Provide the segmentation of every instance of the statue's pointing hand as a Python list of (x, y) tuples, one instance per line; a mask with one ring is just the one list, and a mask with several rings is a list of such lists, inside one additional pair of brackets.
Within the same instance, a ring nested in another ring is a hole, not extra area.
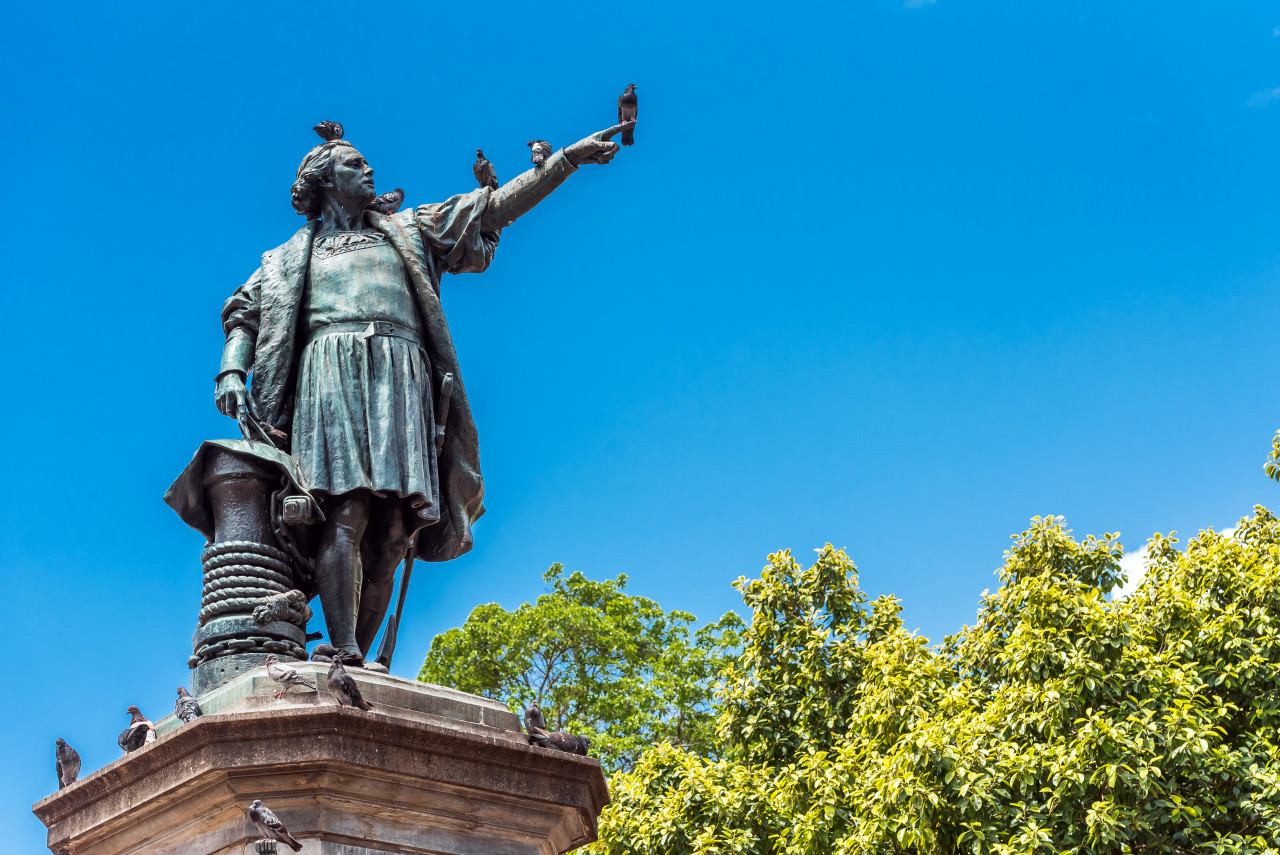
[(569, 146), (565, 150), (565, 155), (572, 164), (576, 166), (587, 163), (598, 164), (608, 163), (620, 149), (618, 143), (612, 142), (611, 138), (629, 126), (634, 126), (634, 121), (617, 125), (597, 133)]

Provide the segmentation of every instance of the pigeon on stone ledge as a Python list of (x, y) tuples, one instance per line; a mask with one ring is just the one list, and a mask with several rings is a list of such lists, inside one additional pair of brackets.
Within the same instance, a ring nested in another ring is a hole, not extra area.
[(263, 836), (263, 841), (272, 840), (285, 843), (290, 846), (293, 851), (300, 851), (302, 846), (288, 831), (284, 825), (272, 811), (263, 804), (261, 800), (253, 800), (249, 810), (249, 817), (257, 829)]
[(537, 730), (546, 730), (546, 723), (542, 712), (536, 699), (534, 699), (524, 713), (524, 721), (527, 733), (532, 734)]
[(118, 745), (126, 752), (132, 752), (154, 741), (156, 737), (153, 723), (144, 717), (137, 706), (129, 706), (127, 712), (131, 717), (130, 726), (118, 735)]
[(355, 680), (347, 673), (340, 659), (334, 659), (328, 672), (327, 683), (328, 690), (339, 700), (340, 706), (352, 705), (366, 711), (371, 711), (372, 707), (363, 698), (359, 687)]
[(529, 737), (529, 742), (545, 748), (586, 756), (590, 746), (589, 738), (562, 732), (550, 732), (536, 727)]
[(57, 738), (55, 751), (56, 759), (56, 769), (60, 789), (73, 783), (77, 780), (81, 766), (81, 759), (78, 753), (61, 738)]
[(282, 687), (273, 697), (280, 699), (292, 686), (301, 685), (316, 691), (316, 685), (307, 680), (299, 674), (297, 670), (289, 666), (280, 663), (277, 654), (267, 654), (265, 661), (268, 676)]
[(177, 698), (175, 702), (175, 715), (185, 723), (189, 723), (203, 714), (198, 702), (190, 694), (185, 687), (177, 687)]

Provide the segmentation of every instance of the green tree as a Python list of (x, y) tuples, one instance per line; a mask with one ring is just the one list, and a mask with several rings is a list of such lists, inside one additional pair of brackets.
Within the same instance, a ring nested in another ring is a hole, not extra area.
[(1179, 552), (1173, 537), (1153, 536), (1147, 575), (1131, 596), (1113, 600), (1122, 550), (1114, 535), (1076, 541), (1058, 518), (1035, 519), (1007, 551), (998, 591), (983, 596), (976, 621), (936, 648), (903, 628), (893, 597), (867, 604), (849, 558), (828, 545), (805, 570), (786, 551), (772, 556), (761, 578), (736, 583), (753, 615), (738, 660), (726, 671), (715, 747), (710, 757), (673, 745), (656, 746), (628, 774), (614, 775), (597, 851), (609, 853), (838, 853), (1275, 853), (1280, 842), (1280, 523), (1262, 507), (1229, 537), (1205, 530)]
[(518, 713), (535, 698), (542, 707), (549, 727), (590, 736), (593, 754), (609, 769), (629, 769), (646, 747), (662, 741), (701, 754), (714, 752), (712, 699), (715, 676), (735, 652), (742, 621), (732, 611), (713, 624), (697, 629), (695, 616), (683, 611), (665, 611), (652, 599), (626, 594), (627, 576), (596, 582), (578, 572), (565, 576), (562, 564), (553, 565), (544, 575), (552, 590), (510, 612), (493, 603), (475, 608), (463, 626), (435, 636), (418, 679), (498, 699)]

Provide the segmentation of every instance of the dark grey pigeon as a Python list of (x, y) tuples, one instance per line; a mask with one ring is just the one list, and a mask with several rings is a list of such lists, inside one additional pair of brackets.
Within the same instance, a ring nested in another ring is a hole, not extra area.
[(190, 694), (185, 687), (177, 687), (177, 696), (175, 703), (175, 713), (178, 718), (185, 723), (189, 723), (203, 714), (198, 702)]
[(545, 748), (586, 756), (590, 746), (589, 738), (562, 732), (550, 732), (536, 727), (529, 737), (529, 742)]
[(78, 753), (61, 738), (57, 738), (55, 751), (56, 761), (56, 770), (60, 789), (73, 783), (77, 780), (81, 766), (81, 759)]
[(130, 706), (126, 711), (131, 717), (130, 726), (118, 735), (118, 744), (125, 752), (132, 752), (155, 740), (154, 724), (142, 715), (138, 707)]
[(364, 662), (363, 658), (353, 653), (341, 650), (326, 642), (316, 645), (309, 657), (311, 661), (326, 663), (330, 663), (339, 655), (345, 665), (359, 666)]
[(317, 689), (316, 685), (302, 677), (294, 668), (280, 663), (277, 655), (273, 653), (267, 655), (265, 660), (268, 676), (282, 687), (274, 696), (278, 699), (282, 697), (292, 686), (301, 685), (313, 690)]
[(339, 123), (330, 121), (322, 121), (312, 129), (323, 139), (328, 142), (342, 139), (344, 132), (343, 126)]
[(495, 190), (499, 188), (499, 183), (496, 176), (496, 172), (491, 162), (485, 158), (481, 149), (477, 148), (476, 153), (477, 158), (473, 166), (473, 173), (481, 188), (489, 187)]
[(403, 202), (405, 195), (404, 190), (397, 188), (393, 190), (378, 196), (369, 204), (368, 208), (382, 214), (389, 215), (396, 213)]
[(249, 817), (265, 841), (272, 840), (285, 843), (294, 851), (300, 851), (302, 846), (288, 831), (284, 825), (272, 811), (263, 804), (261, 800), (253, 800), (249, 810)]
[(332, 663), (328, 673), (327, 682), (328, 689), (338, 700), (341, 706), (351, 705), (370, 712), (372, 708), (363, 698), (359, 687), (355, 680), (348, 675), (340, 659), (335, 659)]
[(531, 140), (526, 143), (531, 149), (531, 162), (536, 165), (542, 165), (552, 153), (552, 148), (548, 142), (544, 140)]
[(618, 124), (631, 123), (632, 126), (622, 130), (620, 141), (622, 146), (629, 146), (634, 144), (634, 126), (638, 113), (638, 100), (635, 92), (636, 88), (635, 84), (628, 84), (623, 94), (618, 97)]
[(546, 723), (542, 712), (536, 699), (535, 699), (526, 710), (524, 714), (524, 720), (527, 733), (532, 734), (537, 730), (546, 730)]

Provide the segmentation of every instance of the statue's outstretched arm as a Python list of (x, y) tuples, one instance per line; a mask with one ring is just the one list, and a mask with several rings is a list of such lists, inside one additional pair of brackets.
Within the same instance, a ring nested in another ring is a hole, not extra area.
[(492, 193), (481, 220), (481, 231), (491, 232), (506, 228), (548, 196), (582, 163), (603, 164), (609, 162), (620, 147), (609, 139), (624, 129), (625, 125), (618, 125), (592, 135), (555, 153), (544, 163), (524, 172)]

